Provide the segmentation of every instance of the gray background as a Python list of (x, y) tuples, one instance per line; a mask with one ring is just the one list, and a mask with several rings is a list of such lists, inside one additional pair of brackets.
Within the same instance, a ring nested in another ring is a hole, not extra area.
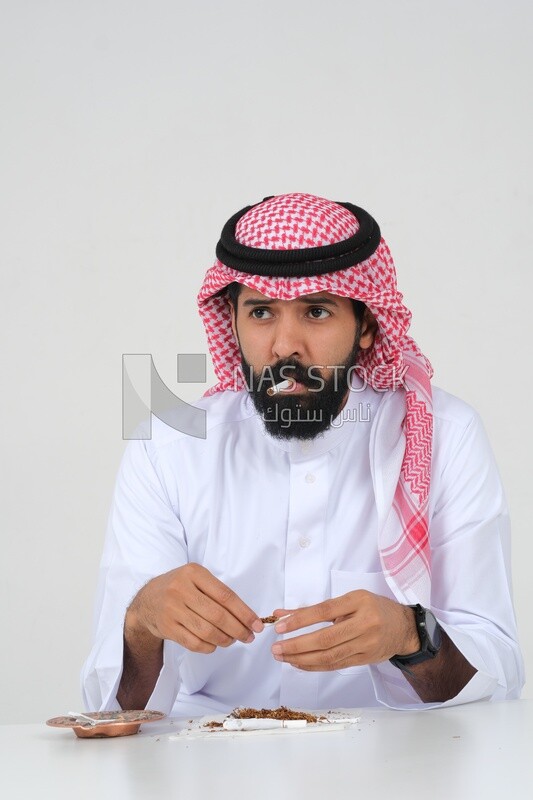
[(152, 353), (161, 376), (183, 399), (194, 400), (207, 386), (176, 383), (176, 353), (206, 352), (195, 297), (224, 222), (236, 210), (269, 194), (302, 190), (362, 205), (376, 217), (395, 257), (401, 287), (414, 316), (413, 335), (435, 366), (435, 382), (475, 406), (484, 418), (501, 470), (514, 519), (514, 594), (527, 666), (532, 660), (530, 565), (531, 354), (531, 141), (532, 7), (529, 0), (372, 0), (257, 0), (221, 2), (20, 0), (0, 3), (2, 228), (1, 257), (2, 392), (1, 557), (1, 721), (38, 721), (80, 706), (78, 673), (89, 647), (95, 581), (115, 475), (124, 444), (121, 438), (121, 353)]

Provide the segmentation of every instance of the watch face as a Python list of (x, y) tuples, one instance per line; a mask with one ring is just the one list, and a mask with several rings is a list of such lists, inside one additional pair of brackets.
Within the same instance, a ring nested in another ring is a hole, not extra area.
[(441, 632), (439, 626), (435, 617), (431, 611), (426, 610), (425, 619), (427, 633), (430, 646), (432, 646), (437, 649), (440, 647), (441, 639)]

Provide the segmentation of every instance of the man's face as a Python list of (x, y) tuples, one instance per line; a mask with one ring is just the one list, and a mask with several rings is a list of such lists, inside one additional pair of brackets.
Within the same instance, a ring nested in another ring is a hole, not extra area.
[[(351, 299), (323, 292), (303, 296), (290, 301), (283, 301), (269, 298), (257, 291), (243, 285), (238, 301), (237, 314), (232, 307), (232, 327), (240, 348), (244, 375), (255, 407), (262, 416), (268, 433), (280, 438), (311, 439), (328, 428), (344, 405), (348, 392), (348, 371), (356, 362), (359, 349), (371, 346), (373, 339), (371, 327), (364, 322), (360, 331)], [(287, 377), (293, 380), (289, 390), (269, 397), (267, 390)]]

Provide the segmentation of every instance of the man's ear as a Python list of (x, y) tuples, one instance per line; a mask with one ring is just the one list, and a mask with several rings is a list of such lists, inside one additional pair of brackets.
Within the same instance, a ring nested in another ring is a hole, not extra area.
[(236, 326), (236, 312), (235, 307), (232, 301), (228, 300), (231, 316), (231, 325), (234, 336), (237, 343), (238, 343), (238, 336)]
[(364, 313), (361, 329), (360, 340), (359, 345), (361, 349), (366, 350), (371, 348), (374, 342), (375, 336), (379, 327), (376, 319), (368, 307), (366, 307)]

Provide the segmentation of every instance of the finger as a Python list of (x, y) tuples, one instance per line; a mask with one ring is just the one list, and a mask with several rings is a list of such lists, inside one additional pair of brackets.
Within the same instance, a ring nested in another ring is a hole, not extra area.
[(272, 615), (278, 617), (278, 618), (291, 615), (292, 614), (297, 610), (295, 609), (278, 609), (280, 608), (273, 610)]
[(318, 651), (323, 652), (347, 643), (356, 641), (358, 637), (358, 630), (353, 618), (339, 623), (325, 626), (319, 630), (275, 642), (272, 646), (272, 654), (287, 657)]
[(311, 665), (302, 665), (290, 664), (295, 668), (303, 671), (316, 672), (333, 672), (357, 666), (364, 666), (371, 662), (362, 657), (354, 655), (353, 657), (340, 662), (334, 666), (328, 667), (317, 665), (309, 666)]
[(189, 609), (185, 609), (180, 616), (180, 624), (193, 635), (202, 641), (217, 647), (227, 647), (234, 643), (236, 639)]
[[(263, 628), (263, 624), (256, 613), (246, 604), (241, 599), (233, 590), (220, 581), (207, 570), (205, 568), (199, 567), (195, 575), (195, 582), (197, 587), (206, 595), (211, 598), (214, 602), (228, 610), (233, 617), (244, 628), (248, 629), (248, 635), (253, 630), (260, 632)], [(241, 635), (234, 638), (242, 639)]]
[(253, 631), (246, 627), (224, 607), (213, 600), (207, 595), (200, 591), (195, 591), (185, 598), (185, 606), (198, 620), (202, 620), (212, 628), (216, 629), (232, 639), (247, 643), (249, 642)]
[(319, 671), (334, 671), (347, 667), (355, 666), (367, 663), (364, 653), (358, 652), (357, 645), (352, 641), (340, 645), (325, 651), (312, 651), (291, 656), (283, 657), (283, 661), (297, 668)]
[(212, 653), (217, 648), (213, 645), (202, 640), (182, 625), (180, 623), (176, 623), (170, 635), (164, 637), (178, 643), (190, 651), (206, 654)]
[[(287, 633), (322, 622), (330, 622), (355, 610), (355, 606), (348, 599), (348, 594), (341, 597), (333, 598), (314, 605), (298, 609), (290, 612), (290, 616), (286, 619), (277, 623), (275, 628), (278, 633)], [(283, 610), (276, 610), (274, 613), (281, 616)], [(357, 594), (357, 592), (352, 592), (351, 595)]]
[[(277, 625), (285, 622), (285, 618), (287, 618), (294, 613), (295, 609), (281, 609), (277, 608), (272, 612), (272, 616), (276, 617), (281, 621), (275, 624)], [(277, 632), (283, 632), (282, 630)], [(277, 626), (276, 629), (277, 631)]]

